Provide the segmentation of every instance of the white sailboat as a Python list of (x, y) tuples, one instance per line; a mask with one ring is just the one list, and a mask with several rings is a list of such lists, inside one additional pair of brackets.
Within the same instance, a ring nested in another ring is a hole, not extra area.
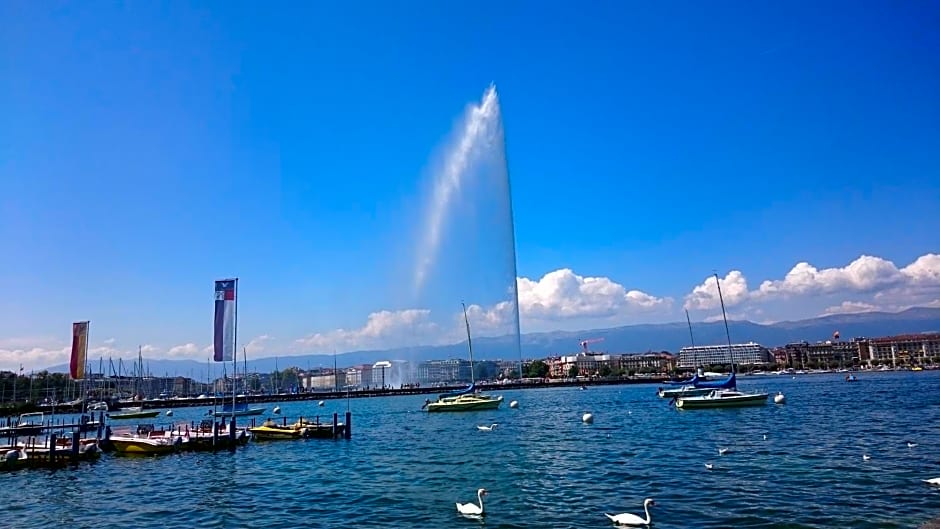
[(467, 388), (455, 392), (439, 395), (438, 400), (434, 402), (426, 401), (424, 405), (428, 412), (466, 411), (490, 410), (499, 408), (503, 400), (503, 396), (494, 396), (476, 392), (470, 328), (465, 304), (462, 303), (463, 311), (467, 333), (469, 357), (470, 361), (471, 383)]
[[(756, 406), (765, 405), (769, 395), (765, 393), (745, 393), (732, 389), (714, 389), (704, 395), (690, 396), (680, 396), (675, 398), (675, 404), (678, 409), (693, 409), (714, 408)], [(729, 329), (722, 297), (718, 275), (715, 274), (717, 288), (721, 305), (728, 346), (728, 350), (732, 368), (731, 379), (735, 376), (735, 367)]]

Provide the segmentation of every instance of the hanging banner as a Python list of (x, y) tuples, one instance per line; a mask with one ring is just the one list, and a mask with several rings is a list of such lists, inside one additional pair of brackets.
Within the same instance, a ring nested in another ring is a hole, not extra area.
[(72, 346), (70, 364), (70, 377), (73, 379), (83, 379), (85, 370), (87, 351), (88, 333), (89, 321), (73, 322)]
[(214, 330), (214, 361), (219, 362), (233, 360), (235, 348), (236, 304), (236, 279), (215, 281), (215, 307)]

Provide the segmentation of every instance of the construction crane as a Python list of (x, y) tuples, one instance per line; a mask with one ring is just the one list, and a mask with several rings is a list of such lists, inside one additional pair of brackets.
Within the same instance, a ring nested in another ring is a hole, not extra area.
[(590, 339), (587, 339), (579, 342), (585, 353), (589, 353), (588, 345), (593, 343), (600, 342), (604, 340), (604, 338), (594, 338)]

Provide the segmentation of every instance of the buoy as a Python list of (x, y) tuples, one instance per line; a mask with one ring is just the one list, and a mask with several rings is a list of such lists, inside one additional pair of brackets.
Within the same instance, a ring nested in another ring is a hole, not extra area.
[(280, 414), (281, 410), (282, 409), (278, 406), (275, 406), (272, 411), (273, 411), (274, 414)]
[(321, 400), (318, 402), (318, 406), (322, 407), (323, 405), (324, 407), (324, 402), (325, 401)]
[(592, 424), (594, 419), (593, 415), (590, 413), (585, 413), (582, 417), (582, 421), (587, 424)]
[(509, 406), (514, 409), (518, 408), (519, 404), (518, 405), (518, 401), (514, 400), (510, 402)]
[(786, 401), (785, 396), (781, 393), (783, 392), (778, 392), (778, 393), (774, 398), (774, 402), (777, 404), (784, 404)]
[(173, 416), (173, 412), (172, 410), (168, 410), (167, 412), (166, 410), (166, 416)]

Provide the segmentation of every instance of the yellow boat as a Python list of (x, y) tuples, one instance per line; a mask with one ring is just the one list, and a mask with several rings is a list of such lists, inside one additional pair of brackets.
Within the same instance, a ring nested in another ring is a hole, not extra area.
[(298, 422), (291, 425), (277, 425), (273, 420), (267, 420), (260, 426), (247, 428), (255, 440), (271, 440), (298, 439), (306, 437), (307, 429)]

